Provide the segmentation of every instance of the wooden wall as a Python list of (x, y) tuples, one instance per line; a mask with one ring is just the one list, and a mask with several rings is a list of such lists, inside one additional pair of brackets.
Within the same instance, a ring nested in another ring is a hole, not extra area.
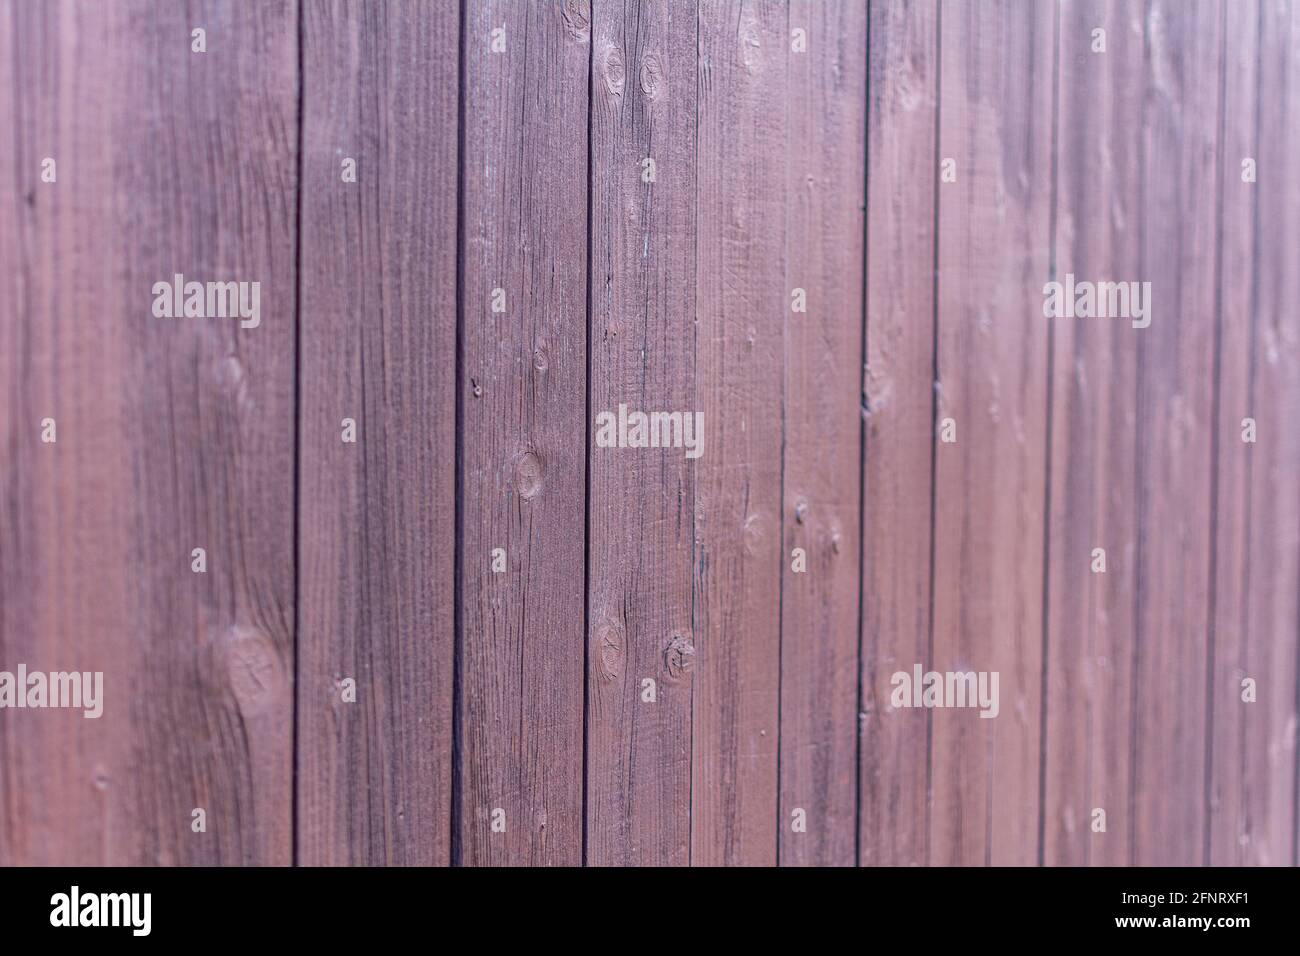
[[(1295, 0), (554, 0), (218, 2), (0, 0), (0, 671), (103, 671), (104, 711), (0, 709), (0, 864), (604, 865), (1293, 864), (1297, 861), (1300, 531), (1300, 3)], [(152, 285), (180, 272), (190, 281), (259, 281), (262, 320), (154, 317)], [(893, 706), (891, 675), (922, 670), (999, 672), (999, 713)], [(1044, 284), (1064, 279), (1151, 282), (1150, 319), (1044, 317)], [(703, 450), (601, 447), (594, 423), (619, 407), (703, 414)]]

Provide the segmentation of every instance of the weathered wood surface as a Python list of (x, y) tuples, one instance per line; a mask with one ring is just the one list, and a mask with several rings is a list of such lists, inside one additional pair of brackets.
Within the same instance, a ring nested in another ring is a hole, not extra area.
[[(592, 864), (1295, 864), (1297, 649), (1300, 645), (1300, 328), (1294, 315), (1300, 242), (1300, 6), (1287, 0), (986, 0), (742, 0), (210, 3), (0, 1), (0, 597), (0, 669), (104, 671), (104, 714), (0, 709), (0, 863)], [(999, 672), (999, 714), (893, 706), (891, 676), (915, 668)], [(261, 320), (153, 317), (152, 286), (179, 273), (194, 281), (259, 281)], [(1150, 327), (1121, 318), (1046, 318), (1043, 287), (1070, 274), (1082, 281), (1151, 281)], [(599, 446), (595, 418), (619, 408), (704, 414), (704, 452)]]
[(693, 728), (691, 815), (692, 863), (706, 865), (770, 865), (776, 862), (778, 838), (778, 760), (782, 537), (782, 425), (785, 323), (790, 307), (785, 239), (788, 217), (784, 186), (788, 134), (788, 11), (784, 3), (727, 1), (700, 5), (697, 144), (697, 219), (696, 402), (705, 422), (704, 453), (696, 463)]
[[(298, 844), (301, 863), (312, 864), (446, 864), (450, 858), (455, 527), (455, 432), (458, 60), (458, 18), (421, 16), (417, 0), (376, 5), (353, 1), (303, 5), (303, 122), (299, 451)], [(355, 704), (345, 700), (344, 680), (355, 680)], [(344, 419), (355, 424), (355, 442), (344, 442)]]
[[(696, 464), (679, 447), (641, 450), (589, 446), (590, 476), (588, 514), (588, 684), (587, 863), (594, 865), (683, 865), (689, 862), (692, 714), (694, 655), (692, 610)], [(697, 18), (692, 5), (657, 3), (644, 6), (597, 4), (593, 12), (591, 135), (592, 151), (590, 406), (592, 415), (619, 410), (687, 412), (695, 410), (696, 162), (695, 158)]]
[[(0, 455), (0, 670), (103, 672), (103, 716), (93, 720), (68, 710), (6, 710), (0, 713), (0, 864), (286, 864), (291, 862), (294, 642), (294, 531), (295, 207), (298, 145), (296, 12), (290, 3), (214, 5), (194, 15), (171, 3), (10, 3), (0, 8), (3, 65), (0, 218), (0, 381), (5, 423)], [(189, 281), (259, 281), (259, 327), (242, 329), (238, 318), (157, 318), (152, 287), (179, 273)], [(205, 28), (207, 53), (191, 53), (190, 30)], [(45, 418), (55, 419), (55, 443), (40, 441)], [(191, 571), (195, 547), (206, 551), (206, 572)], [(206, 832), (192, 830), (193, 810), (206, 811)], [(45, 158), (55, 160), (53, 182), (41, 179)]]
[[(467, 5), (463, 44), (459, 416), (459, 579), (456, 837), (456, 861), (465, 864), (580, 864), (583, 852), (584, 665), (587, 316), (589, 12), (584, 4), (491, 3)], [(504, 549), (504, 571), (492, 571), (495, 549)], [(504, 45), (493, 52), (493, 30)]]
[(786, 298), (802, 289), (801, 312), (786, 307), (781, 613), (779, 862), (783, 865), (853, 865), (856, 861), (858, 649), (860, 574), (861, 377), (863, 324), (864, 154), (867, 18), (866, 5), (795, 0), (790, 6), (789, 28), (805, 31), (806, 47), (790, 36), (786, 181)]

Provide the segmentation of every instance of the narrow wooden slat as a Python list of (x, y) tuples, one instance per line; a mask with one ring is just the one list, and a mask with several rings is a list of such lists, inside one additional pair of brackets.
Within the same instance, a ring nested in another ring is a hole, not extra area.
[[(1257, 773), (1268, 782), (1252, 792), (1249, 814), (1261, 821), (1251, 843), (1269, 849), (1257, 851), (1251, 862), (1285, 865), (1287, 761), (1291, 762), (1293, 865), (1300, 865), (1300, 757), (1297, 753), (1297, 723), (1300, 718), (1300, 491), (1300, 430), (1294, 426), (1300, 418), (1300, 319), (1294, 307), (1300, 296), (1300, 174), (1295, 162), (1300, 150), (1300, 3), (1269, 0), (1264, 7), (1261, 34), (1270, 45), (1261, 67), (1259, 101), (1267, 105), (1260, 119), (1260, 153), (1267, 170), (1256, 241), (1261, 255), (1253, 406), (1272, 420), (1266, 453), (1252, 471), (1252, 525), (1261, 530), (1252, 554), (1251, 600), (1249, 668), (1268, 677), (1257, 681), (1266, 696), (1267, 716), (1257, 715), (1265, 748), (1255, 744), (1246, 778)], [(1287, 697), (1287, 687), (1295, 687), (1295, 696)]]
[[(586, 412), (589, 12), (582, 2), (467, 4), (463, 36), (463, 134), (460, 421), (460, 606), (457, 764), (458, 861), (467, 864), (578, 864), (582, 857)], [(504, 549), (504, 572), (492, 572), (494, 549)], [(504, 832), (493, 831), (493, 810), (503, 811)]]
[[(1222, 864), (1244, 864), (1259, 848), (1248, 845), (1253, 821), (1246, 816), (1246, 806), (1259, 783), (1241, 778), (1251, 761), (1251, 741), (1243, 737), (1251, 712), (1260, 709), (1242, 702), (1240, 681), (1248, 675), (1250, 564), (1248, 559), (1252, 538), (1259, 534), (1250, 521), (1251, 476), (1258, 449), (1242, 442), (1242, 418), (1255, 416), (1251, 383), (1255, 356), (1255, 228), (1259, 218), (1259, 184), (1242, 182), (1242, 157), (1259, 161), (1260, 4), (1255, 2), (1242, 15), (1225, 18), (1221, 192), (1222, 223), (1218, 265), (1219, 304), (1218, 415), (1213, 436), (1216, 443), (1215, 475), (1214, 614), (1211, 651), (1213, 663), (1209, 702), (1214, 716), (1210, 750), (1208, 803), (1211, 858)], [(1267, 697), (1277, 697), (1276, 684)]]
[(941, 864), (1031, 864), (1036, 862), (1038, 841), (1047, 333), (1041, 305), (1049, 268), (1054, 7), (1026, 1), (1013, 3), (942, 3), (939, 157), (955, 159), (956, 182), (939, 184), (938, 264), (938, 420), (953, 419), (957, 442), (936, 444), (933, 659), (925, 664), (939, 672), (998, 672), (1000, 709), (994, 719), (981, 718), (978, 708), (933, 711), (931, 863)]
[[(1299, 292), (1295, 263), (1300, 260), (1300, 179), (1292, 158), (1300, 145), (1300, 125), (1285, 104), (1300, 103), (1300, 12), (1294, 4), (1268, 1), (1226, 11), (1220, 291), (1219, 415), (1217, 424), (1216, 561), (1212, 691), (1213, 735), (1209, 766), (1209, 863), (1216, 865), (1285, 865), (1293, 863), (1296, 698), (1300, 509), (1295, 477), (1300, 474), (1300, 431), (1293, 425), (1300, 412), (1300, 329), (1293, 306)], [(1244, 418), (1256, 419), (1256, 443), (1242, 441)], [(1255, 161), (1257, 181), (1243, 182), (1243, 160)], [(1254, 702), (1243, 701), (1245, 679), (1254, 681)]]
[(938, 65), (937, 2), (905, 4), (871, 3), (867, 164), (866, 366), (864, 373), (862, 668), (860, 859), (861, 865), (917, 865), (927, 861), (929, 716), (926, 712), (890, 707), (891, 675), (930, 660), (931, 509), (934, 342), (935, 167)]
[(1218, 2), (1153, 2), (1146, 13), (1146, 73), (1143, 132), (1141, 279), (1151, 282), (1150, 327), (1138, 330), (1137, 475), (1139, 529), (1137, 626), (1134, 657), (1131, 862), (1141, 865), (1192, 865), (1204, 859), (1207, 722), (1207, 618), (1209, 599), (1214, 359), (1216, 317), (1217, 142), (1221, 72), (1221, 10)]
[[(590, 446), (588, 688), (587, 860), (591, 865), (685, 865), (689, 859), (693, 643), (691, 614), (696, 465), (682, 448), (605, 448)], [(591, 372), (591, 414), (660, 411), (690, 414), (695, 408), (696, 14), (693, 6), (660, 1), (640, 7), (598, 3), (593, 12)]]
[[(297, 49), (294, 4), (204, 5), (15, 2), (0, 7), (0, 48), (6, 51), (0, 218), (0, 388), (5, 410), (0, 458), (0, 667), (103, 672), (102, 717), (64, 710), (6, 710), (0, 720), (0, 864), (288, 864), (291, 860), (292, 700), (294, 620), (293, 466)], [(153, 286), (179, 273), (188, 281), (259, 282), (257, 328), (242, 328), (238, 318), (155, 318)], [(55, 419), (56, 443), (40, 442), (43, 418)], [(193, 28), (206, 30), (206, 53), (191, 52)], [(206, 573), (191, 571), (194, 548), (206, 550)], [(54, 159), (56, 182), (41, 182), (42, 160)], [(195, 833), (194, 809), (205, 810), (206, 829)]]
[[(299, 852), (304, 864), (447, 864), (450, 846), (455, 460), (455, 299), (457, 170), (458, 18), (415, 1), (374, 5), (351, 1), (304, 5), (301, 405), (299, 720)], [(355, 443), (344, 442), (343, 419), (355, 422)], [(355, 703), (344, 700), (344, 680), (355, 681)], [(344, 181), (348, 163), (355, 167), (355, 181)]]
[(772, 864), (776, 862), (782, 512), (781, 489), (784, 331), (791, 300), (786, 281), (784, 176), (787, 162), (788, 14), (786, 3), (726, 1), (699, 5), (696, 401), (704, 417), (704, 453), (696, 463), (695, 641), (697, 650), (693, 693), (691, 862), (695, 864)]
[[(1063, 317), (1049, 320), (1053, 348), (1051, 480), (1050, 503), (1043, 860), (1048, 865), (1123, 865), (1128, 859), (1132, 661), (1136, 572), (1137, 526), (1133, 483), (1136, 424), (1136, 358), (1142, 331), (1123, 318)], [(1144, 49), (1141, 7), (1118, 0), (1073, 0), (1062, 6), (1058, 51), (1059, 79), (1058, 157), (1054, 279), (1064, 282), (1069, 274), (1079, 282), (1136, 282), (1141, 222), (1138, 218), (1142, 79)]]
[[(781, 649), (779, 861), (784, 864), (853, 866), (856, 861), (857, 723), (861, 430), (860, 394), (863, 328), (864, 144), (867, 19), (865, 4), (792, 0), (790, 12), (786, 194), (787, 285), (803, 290), (805, 311), (786, 310)], [(803, 551), (804, 570), (795, 571), (794, 549)]]

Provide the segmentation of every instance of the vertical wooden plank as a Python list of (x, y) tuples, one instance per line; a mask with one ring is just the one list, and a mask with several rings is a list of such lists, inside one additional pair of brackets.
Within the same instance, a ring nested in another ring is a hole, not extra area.
[[(586, 418), (589, 6), (580, 0), (562, 2), (495, 2), (467, 4), (463, 38), (463, 156), (460, 415), (461, 599), (457, 762), (459, 863), (578, 864), (582, 857)], [(504, 549), (504, 572), (492, 572), (494, 549)], [(504, 832), (493, 831), (493, 810), (503, 811)]]
[[(1215, 609), (1212, 676), (1213, 738), (1210, 754), (1209, 863), (1216, 865), (1285, 865), (1293, 862), (1297, 648), (1300, 517), (1295, 477), (1300, 474), (1300, 431), (1293, 426), (1300, 413), (1300, 332), (1293, 306), (1300, 294), (1295, 265), (1300, 259), (1300, 179), (1292, 160), (1300, 146), (1300, 127), (1293, 113), (1300, 96), (1300, 10), (1292, 3), (1267, 0), (1227, 11), (1224, 67), (1221, 290), (1217, 448)], [(1256, 442), (1243, 442), (1245, 418), (1255, 419)], [(1255, 681), (1254, 702), (1243, 701), (1244, 679)], [(1245, 160), (1256, 164), (1256, 182), (1243, 181)]]
[[(1245, 665), (1256, 677), (1267, 711), (1253, 716), (1245, 735), (1251, 740), (1251, 758), (1241, 781), (1267, 781), (1251, 789), (1246, 815), (1258, 823), (1250, 837), (1253, 864), (1300, 864), (1300, 843), (1295, 843), (1289, 862), (1283, 845), (1289, 830), (1293, 842), (1300, 839), (1300, 758), (1297, 754), (1297, 724), (1300, 712), (1300, 482), (1300, 343), (1300, 319), (1295, 310), (1300, 294), (1300, 176), (1295, 159), (1300, 153), (1300, 3), (1266, 0), (1260, 32), (1270, 46), (1261, 60), (1259, 152), (1268, 173), (1261, 185), (1256, 241), (1259, 265), (1253, 408), (1270, 419), (1270, 433), (1252, 467), (1252, 528), (1260, 529), (1252, 542), (1249, 633), (1250, 649)], [(1291, 820), (1287, 815), (1286, 780), (1292, 780)], [(1236, 697), (1217, 696), (1219, 707), (1240, 700), (1240, 681)]]
[[(0, 831), (0, 864), (289, 864), (291, 855), (295, 238), (297, 130), (297, 25), (293, 4), (12, 3), (0, 6), (0, 45), (11, 57), (4, 87), (0, 252), (0, 390), (6, 410), (0, 451), (0, 660), (36, 671), (103, 672), (102, 717), (86, 720), (78, 710), (6, 710), (0, 720), (0, 759), (5, 825)], [(258, 282), (257, 327), (242, 328), (240, 318), (157, 318), (153, 286), (178, 274), (190, 282)], [(193, 28), (206, 30), (206, 52), (191, 52)], [(55, 419), (55, 443), (40, 441), (44, 418)], [(192, 571), (194, 548), (206, 549), (206, 572)], [(43, 159), (55, 160), (55, 181), (41, 181)], [(191, 830), (195, 808), (206, 811), (206, 831)]]
[(939, 183), (938, 315), (939, 423), (953, 419), (956, 443), (936, 442), (933, 658), (926, 670), (999, 673), (998, 716), (982, 719), (978, 708), (933, 711), (931, 862), (941, 864), (1033, 864), (1037, 856), (1039, 777), (1047, 334), (1042, 291), (1049, 269), (1054, 8), (1041, 3), (942, 3), (939, 157), (955, 159), (956, 182)]
[(890, 707), (891, 675), (930, 660), (931, 507), (934, 400), (934, 283), (936, 170), (925, 165), (936, 160), (938, 58), (937, 1), (908, 4), (877, 2), (870, 4), (869, 102), (867, 164), (866, 364), (864, 382), (862, 650), (861, 801), (860, 863), (864, 865), (915, 865), (927, 862), (929, 717), (925, 711)]
[[(449, 861), (452, 724), (453, 591), (455, 542), (455, 301), (459, 25), (456, 7), (440, 11), (413, 0), (376, 6), (352, 1), (304, 5), (301, 419), (299, 718), (299, 849), (304, 864), (445, 864)], [(355, 680), (355, 702), (344, 701), (342, 681)], [(344, 419), (355, 422), (355, 442), (344, 442)]]
[(1147, 70), (1143, 137), (1142, 254), (1141, 279), (1151, 282), (1150, 327), (1139, 330), (1137, 440), (1139, 540), (1138, 608), (1134, 666), (1132, 863), (1139, 865), (1188, 865), (1202, 862), (1204, 854), (1210, 527), (1216, 296), (1217, 146), (1221, 73), (1221, 11), (1219, 3), (1199, 0), (1186, 3), (1151, 2), (1146, 13)]
[[(681, 447), (632, 449), (598, 447), (590, 443), (588, 686), (587, 860), (593, 865), (685, 865), (689, 860), (692, 671), (694, 650), (691, 619), (696, 465)], [(592, 155), (591, 414), (661, 410), (689, 414), (694, 411), (697, 16), (694, 7), (660, 0), (640, 7), (598, 3), (593, 10)], [(654, 680), (653, 701), (645, 699), (645, 679)]]
[(695, 864), (772, 864), (776, 862), (782, 512), (781, 492), (784, 330), (791, 299), (786, 283), (784, 179), (787, 165), (788, 12), (786, 3), (728, 0), (699, 6), (697, 314), (697, 401), (704, 418), (704, 453), (697, 463), (695, 626), (697, 660), (693, 694), (691, 862)]
[[(1260, 709), (1242, 702), (1240, 682), (1247, 675), (1249, 640), (1250, 549), (1252, 536), (1258, 533), (1250, 521), (1251, 474), (1258, 449), (1242, 442), (1242, 418), (1255, 416), (1251, 384), (1255, 351), (1254, 298), (1257, 278), (1255, 236), (1260, 185), (1242, 181), (1241, 157), (1258, 160), (1261, 8), (1257, 1), (1239, 16), (1226, 16), (1224, 26), (1222, 160), (1219, 177), (1221, 227), (1217, 277), (1219, 305), (1217, 384), (1219, 398), (1213, 436), (1215, 455), (1212, 628), (1210, 653), (1213, 664), (1209, 696), (1213, 724), (1208, 760), (1209, 862), (1238, 865), (1248, 862), (1260, 848), (1249, 846), (1254, 820), (1247, 817), (1246, 807), (1260, 781), (1239, 779), (1251, 762), (1251, 740), (1243, 737), (1250, 712)], [(1267, 696), (1277, 697), (1276, 685)], [(1289, 858), (1289, 835), (1284, 845)]]
[[(1123, 865), (1128, 859), (1131, 667), (1136, 589), (1137, 521), (1133, 486), (1137, 342), (1144, 333), (1123, 318), (1061, 317), (1048, 320), (1053, 351), (1047, 658), (1044, 758), (1044, 862), (1050, 865)], [(1096, 283), (1138, 281), (1140, 140), (1144, 44), (1141, 6), (1119, 0), (1072, 0), (1061, 7), (1058, 54), (1059, 70), (1058, 158), (1054, 280)], [(1095, 809), (1106, 812), (1106, 832), (1093, 831)]]
[[(857, 721), (861, 430), (860, 391), (862, 354), (865, 78), (867, 25), (866, 4), (792, 1), (790, 14), (788, 162), (786, 167), (787, 285), (804, 291), (803, 311), (786, 310), (784, 451), (781, 640), (779, 861), (784, 864), (853, 866), (856, 861)], [(794, 549), (802, 550), (803, 570), (795, 571)]]

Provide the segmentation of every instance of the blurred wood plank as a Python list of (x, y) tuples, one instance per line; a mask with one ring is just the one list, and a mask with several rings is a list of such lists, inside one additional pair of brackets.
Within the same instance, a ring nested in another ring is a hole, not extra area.
[(1212, 514), (1211, 484), (1216, 313), (1217, 150), (1220, 109), (1222, 9), (1217, 1), (1153, 2), (1146, 11), (1146, 78), (1142, 132), (1141, 279), (1151, 282), (1150, 326), (1139, 331), (1137, 420), (1138, 588), (1132, 726), (1132, 865), (1193, 865), (1204, 861), (1206, 832), (1207, 656)]
[[(297, 28), (294, 4), (11, 3), (0, 6), (0, 46), (10, 57), (2, 90), (0, 229), (0, 392), (6, 405), (0, 456), (0, 667), (103, 672), (103, 715), (95, 720), (67, 710), (6, 710), (0, 718), (0, 864), (279, 864), (291, 863), (294, 601), (295, 204), (297, 185)], [(180, 274), (189, 282), (258, 282), (258, 325), (231, 318), (156, 318), (153, 286)], [(205, 29), (206, 52), (192, 52), (193, 28)], [(45, 418), (55, 419), (56, 442), (40, 441)], [(192, 571), (194, 548), (206, 550), (206, 572)], [(45, 158), (55, 160), (55, 182), (40, 179)], [(195, 808), (206, 814), (205, 832), (192, 830)]]
[[(1300, 120), (1285, 105), (1300, 102), (1300, 7), (1268, 0), (1231, 10), (1225, 18), (1224, 117), (1221, 192), (1219, 411), (1217, 425), (1216, 556), (1212, 681), (1213, 733), (1209, 770), (1209, 865), (1292, 865), (1295, 810), (1296, 675), (1300, 620), (1297, 604), (1300, 550), (1300, 431), (1294, 424), (1300, 414), (1300, 327), (1293, 306), (1300, 294), (1296, 265), (1300, 260), (1300, 182), (1293, 159), (1300, 146)], [(1255, 443), (1242, 441), (1247, 417), (1255, 420)], [(1255, 182), (1243, 181), (1247, 159), (1255, 163)], [(1244, 700), (1246, 679), (1254, 682), (1254, 702)]]
[[(1132, 670), (1136, 590), (1137, 521), (1134, 485), (1138, 341), (1145, 332), (1123, 318), (1047, 318), (1053, 355), (1046, 676), (1043, 862), (1049, 865), (1124, 865), (1128, 860)], [(1142, 8), (1122, 0), (1074, 0), (1062, 5), (1058, 52), (1059, 71), (1058, 167), (1054, 279), (1074, 275), (1079, 282), (1136, 282), (1141, 222), (1138, 212), (1140, 181), (1139, 139), (1133, 133), (1141, 125), (1144, 55)], [(1105, 832), (1093, 831), (1095, 809), (1105, 811)]]
[[(1047, 391), (1047, 324), (1042, 312), (1043, 287), (1049, 275), (1054, 7), (1024, 0), (1012, 3), (941, 3), (939, 156), (955, 161), (955, 181), (938, 185), (938, 412), (940, 435), (936, 433), (933, 656), (926, 671), (999, 673), (999, 713), (985, 720), (977, 708), (934, 710), (932, 717), (932, 807), (930, 863), (1024, 865), (1036, 862), (1038, 847), (1041, 665)], [(952, 419), (956, 442), (940, 441), (945, 419)]]

